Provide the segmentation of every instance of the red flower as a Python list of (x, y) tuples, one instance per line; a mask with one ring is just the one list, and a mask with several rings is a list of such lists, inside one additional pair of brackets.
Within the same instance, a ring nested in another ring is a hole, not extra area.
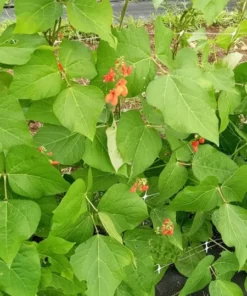
[(134, 183), (130, 190), (131, 194), (132, 193), (136, 192), (137, 188), (137, 183)]
[(47, 154), (48, 156), (52, 156), (53, 154), (53, 152), (48, 152)]
[(62, 71), (63, 73), (64, 69), (61, 63), (59, 61), (58, 63), (58, 68), (61, 73)]
[(200, 141), (192, 141), (191, 144), (193, 148), (194, 152), (198, 152), (198, 147), (200, 143), (198, 142)]
[(118, 103), (118, 96), (120, 95), (118, 90), (114, 89), (112, 90), (110, 90), (109, 94), (106, 95), (105, 99), (106, 103), (108, 103), (112, 105), (112, 106), (116, 106)]
[(146, 192), (149, 188), (149, 186), (147, 185), (142, 185), (140, 188), (140, 189), (142, 192)]
[(128, 90), (126, 86), (127, 82), (125, 79), (121, 78), (117, 83), (116, 86), (117, 84), (117, 88), (116, 88), (117, 90), (120, 94), (121, 95), (124, 97), (126, 97), (128, 93)]
[(115, 73), (113, 69), (111, 68), (108, 74), (104, 76), (103, 81), (103, 82), (107, 83), (105, 82), (114, 82), (115, 80)]
[(204, 138), (200, 138), (199, 141), (200, 144), (204, 144), (205, 143), (205, 139)]
[(38, 146), (38, 149), (41, 153), (42, 151), (43, 153), (44, 147), (40, 146), (39, 148)]
[(121, 69), (122, 75), (126, 77), (131, 75), (132, 70), (132, 66), (128, 66), (124, 63), (121, 67)]
[(166, 218), (163, 223), (162, 228), (162, 235), (167, 235), (169, 236), (173, 235), (174, 231), (174, 226), (170, 219), (168, 218)]
[(58, 161), (51, 161), (50, 159), (50, 163), (55, 166), (60, 164), (59, 163)]

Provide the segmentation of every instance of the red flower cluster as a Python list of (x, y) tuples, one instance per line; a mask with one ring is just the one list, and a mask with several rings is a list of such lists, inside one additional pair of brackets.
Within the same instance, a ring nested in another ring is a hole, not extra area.
[(115, 73), (113, 69), (111, 68), (108, 74), (104, 75), (103, 81), (104, 83), (109, 82), (114, 82), (115, 80)]
[(192, 147), (194, 152), (198, 152), (198, 148), (200, 144), (204, 144), (205, 143), (205, 139), (201, 137), (200, 138), (195, 140), (191, 142)]
[(64, 72), (64, 69), (61, 63), (59, 61), (57, 65), (58, 65), (58, 68), (60, 72)]
[[(53, 152), (47, 152), (46, 148), (42, 146), (41, 146), (37, 148), (39, 149), (38, 150), (43, 154), (45, 154), (49, 157), (51, 157), (53, 154)], [(51, 160), (49, 159), (50, 164), (55, 165), (59, 165), (59, 162), (55, 160)]]
[(163, 223), (162, 226), (162, 235), (166, 235), (170, 236), (173, 235), (174, 231), (174, 225), (169, 218), (166, 218)]
[(135, 191), (140, 190), (142, 192), (146, 192), (149, 188), (149, 186), (147, 184), (147, 180), (145, 179), (137, 179), (136, 181), (131, 188), (130, 191), (132, 193), (137, 192)]
[(104, 83), (109, 82), (115, 82), (115, 81), (117, 77), (117, 80), (116, 87), (113, 89), (107, 94), (105, 99), (107, 104), (108, 103), (112, 105), (112, 106), (116, 106), (118, 103), (119, 96), (121, 96), (126, 97), (128, 93), (127, 82), (124, 78), (120, 78), (122, 77), (126, 77), (130, 75), (132, 71), (132, 67), (131, 66), (127, 66), (122, 60), (123, 59), (119, 59), (116, 63), (115, 70), (111, 68), (108, 74), (104, 75), (103, 80)]

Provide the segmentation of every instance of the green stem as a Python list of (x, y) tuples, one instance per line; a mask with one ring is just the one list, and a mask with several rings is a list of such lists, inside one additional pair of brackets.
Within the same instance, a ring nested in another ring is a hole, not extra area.
[(93, 204), (87, 196), (85, 196), (87, 201), (95, 211), (96, 212), (98, 213), (98, 210)]
[(3, 176), (4, 182), (4, 192), (5, 196), (4, 200), (7, 201), (8, 201), (8, 197), (7, 186), (7, 176), (4, 172)]
[(93, 222), (96, 233), (99, 234), (99, 231), (96, 224), (94, 219), (93, 214), (89, 215), (91, 216), (92, 222)]
[(240, 147), (234, 151), (234, 152), (231, 156), (231, 158), (237, 153), (241, 150), (246, 146), (247, 146), (247, 143), (246, 143)]
[(119, 28), (121, 29), (121, 28), (123, 24), (124, 19), (126, 12), (128, 6), (129, 0), (125, 0), (125, 3), (121, 12), (121, 15)]
[(217, 189), (220, 195), (220, 196), (225, 204), (226, 203), (227, 203), (226, 199), (224, 198), (223, 191), (222, 193), (221, 187), (218, 186)]
[(192, 163), (188, 163), (177, 161), (177, 163), (183, 166), (192, 166)]
[(146, 171), (152, 170), (155, 169), (161, 168), (167, 165), (165, 164), (163, 164), (158, 166), (152, 167), (151, 167), (145, 170)]

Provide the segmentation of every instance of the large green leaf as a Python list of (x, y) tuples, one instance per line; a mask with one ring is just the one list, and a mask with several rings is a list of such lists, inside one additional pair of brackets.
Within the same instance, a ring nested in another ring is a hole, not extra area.
[(56, 95), (60, 92), (62, 84), (62, 80), (58, 68), (56, 58), (53, 52), (49, 50), (38, 50), (33, 53), (30, 61), (26, 64), (21, 66), (16, 66), (14, 69), (15, 75), (9, 91), (11, 95), (12, 94), (18, 99), (25, 99), (38, 100), (51, 97)]
[(15, 0), (15, 12), (17, 20), (16, 23), (15, 33), (20, 34), (32, 34), (38, 32), (44, 32), (53, 26), (55, 22), (58, 18), (62, 16), (63, 10), (62, 5), (55, 0), (40, 0), (36, 1), (28, 0)]
[(175, 157), (171, 157), (170, 161), (169, 162), (161, 173), (159, 177), (159, 185), (160, 195), (159, 200), (164, 201), (168, 199), (178, 192), (181, 188), (182, 189), (186, 182), (188, 178), (188, 173), (187, 169), (176, 161)]
[(242, 201), (247, 191), (247, 182), (246, 184), (247, 176), (247, 166), (243, 165), (231, 176), (222, 184), (221, 188), (224, 198), (229, 202), (237, 201), (240, 202)]
[(213, 267), (217, 276), (218, 279), (225, 280), (231, 280), (231, 279), (235, 273), (239, 270), (239, 264), (235, 254), (229, 251), (225, 251), (221, 253), (221, 257), (214, 262)]
[[(57, 208), (55, 209), (53, 218), (52, 222), (52, 226), (50, 234), (53, 236), (56, 236), (67, 239), (77, 226), (80, 222), (80, 217), (87, 212), (86, 189), (85, 183), (82, 179), (78, 179), (71, 185), (68, 191)], [(65, 220), (64, 217), (68, 217)]]
[(29, 239), (35, 232), (39, 222), (41, 214), (40, 209), (38, 205), (32, 201), (24, 200), (11, 200), (7, 201), (0, 201), (0, 238), (1, 242), (0, 247), (0, 257), (9, 264), (11, 263), (18, 252), (20, 246), (23, 241)]
[(98, 88), (94, 86), (86, 86), (76, 85), (61, 92), (56, 101), (54, 105), (54, 110), (55, 114), (61, 123), (72, 132), (76, 132), (84, 135), (92, 141), (94, 137), (96, 129), (96, 125), (99, 118), (104, 107), (104, 96), (102, 91)]
[(113, 167), (108, 153), (107, 144), (107, 137), (105, 131), (107, 130), (104, 128), (98, 128), (95, 135), (93, 142), (92, 142), (88, 139), (86, 139), (85, 144), (85, 151), (82, 158), (88, 165), (92, 167), (102, 171), (105, 172), (115, 173), (115, 169)]
[(191, 275), (198, 264), (205, 256), (205, 254), (202, 244), (201, 246), (196, 245), (195, 247), (194, 245), (189, 247), (188, 247), (178, 259), (176, 263), (175, 264), (176, 269), (182, 274), (187, 277), (191, 276)]
[(51, 195), (65, 192), (68, 188), (68, 183), (63, 179), (58, 170), (51, 165), (46, 157), (36, 150), (24, 145), (20, 145), (12, 148), (9, 152), (6, 159), (6, 168), (8, 175), (8, 179), (10, 186), (14, 192), (20, 195), (35, 199), (43, 196), (47, 196)]
[(3, 96), (7, 94), (9, 87), (13, 79), (13, 75), (10, 74), (10, 73), (3, 71), (4, 72), (0, 72), (0, 95)]
[(138, 28), (131, 24), (128, 28), (125, 28), (115, 32), (115, 36), (118, 38), (117, 55), (119, 57), (123, 57), (128, 65), (132, 65), (132, 72), (130, 76), (126, 78), (128, 82), (127, 86), (129, 91), (128, 97), (132, 97), (136, 96), (145, 91), (150, 81), (155, 77), (156, 71), (156, 65), (152, 59), (150, 46), (150, 42), (149, 37), (147, 31), (143, 28)]
[(243, 292), (241, 288), (236, 284), (228, 281), (218, 280), (214, 281), (212, 281), (209, 286), (209, 291), (211, 296), (243, 296)]
[(0, 37), (0, 63), (12, 65), (22, 65), (27, 63), (30, 59), (32, 54), (39, 46), (48, 44), (45, 38), (37, 34), (33, 35), (14, 35), (13, 32), (16, 25), (12, 25), (8, 27)]
[(245, 235), (247, 232), (247, 210), (238, 206), (228, 204), (224, 204), (218, 210), (214, 212), (213, 217), (213, 222), (220, 233), (224, 242), (227, 246), (236, 248), (236, 254), (241, 268), (246, 260), (246, 256), (247, 236)]
[(193, 6), (194, 8), (202, 11), (207, 22), (207, 24), (211, 24), (214, 20), (219, 14), (226, 6), (229, 0), (203, 0), (205, 1), (197, 0), (193, 0)]
[(173, 37), (173, 31), (165, 26), (163, 20), (162, 16), (158, 16), (156, 19), (155, 24), (155, 51), (156, 55), (158, 58), (165, 66), (172, 67), (173, 62), (171, 49), (170, 48)]
[(108, 0), (104, 0), (99, 3), (93, 0), (69, 0), (67, 4), (67, 11), (69, 20), (73, 27), (82, 32), (89, 33), (94, 33), (98, 35), (102, 39), (108, 42), (112, 47), (116, 47), (116, 41), (111, 32), (111, 26), (113, 22), (113, 17), (111, 4)]
[(97, 74), (95, 67), (95, 64), (93, 58), (92, 53), (89, 48), (87, 48), (82, 42), (78, 42), (66, 40), (61, 43), (59, 51), (59, 59), (61, 63), (66, 74), (71, 78), (86, 78), (90, 79), (94, 78)]
[(234, 110), (240, 105), (241, 101), (241, 96), (238, 90), (236, 89), (234, 89), (230, 92), (221, 92), (219, 97), (218, 100), (218, 106), (219, 114), (221, 121), (220, 128), (220, 132), (223, 132), (227, 127), (229, 123), (229, 115), (234, 113)]
[(8, 149), (14, 146), (23, 144), (30, 145), (32, 144), (32, 139), (27, 126), (25, 119), (18, 101), (12, 96), (1, 96), (0, 99), (0, 143), (4, 149)]
[(238, 166), (226, 155), (209, 145), (204, 145), (199, 148), (199, 152), (195, 154), (193, 159), (192, 166), (193, 172), (196, 178), (200, 180), (204, 180), (207, 176), (214, 176), (218, 179), (219, 183), (222, 183), (230, 177), (238, 170)]
[(124, 184), (116, 184), (108, 190), (100, 201), (98, 207), (99, 212), (103, 213), (110, 217), (114, 224), (118, 232), (120, 233), (124, 231), (133, 229), (138, 226), (142, 221), (148, 217), (147, 207), (144, 201), (135, 193), (131, 193), (129, 187)]
[(202, 182), (202, 183), (197, 186), (188, 186), (182, 191), (176, 195), (175, 199), (173, 199), (170, 205), (171, 209), (178, 211), (196, 212), (200, 212), (209, 211), (215, 208), (219, 202), (220, 198), (218, 187), (218, 180), (214, 177), (209, 177)]
[(203, 137), (217, 144), (219, 143), (218, 134), (218, 120), (215, 114), (215, 110), (212, 109), (212, 99), (207, 91), (201, 87), (195, 79), (188, 77), (185, 73), (182, 77), (174, 72), (174, 74), (160, 77), (150, 83), (147, 89), (147, 100), (149, 104), (159, 109), (164, 115), (165, 122), (175, 130), (180, 132), (189, 133), (198, 133)]
[(142, 172), (152, 164), (159, 153), (161, 149), (161, 140), (156, 130), (149, 126), (145, 125), (139, 112), (135, 110), (123, 113), (118, 126), (117, 135), (117, 145), (124, 162), (131, 165), (130, 177), (134, 177)]
[(53, 153), (52, 158), (56, 160), (61, 164), (67, 165), (77, 163), (82, 157), (84, 150), (85, 138), (80, 134), (72, 133), (67, 129), (61, 126), (51, 125), (47, 124), (38, 130), (34, 137), (34, 140), (38, 147), (42, 146), (46, 148), (46, 150)]
[(40, 242), (37, 247), (39, 253), (51, 253), (64, 255), (68, 253), (72, 248), (74, 245), (74, 243), (69, 242), (59, 237), (57, 237), (49, 236), (49, 237)]
[(50, 98), (46, 99), (37, 101), (33, 101), (31, 105), (25, 114), (26, 119), (28, 120), (39, 121), (39, 122), (51, 124), (56, 125), (60, 125), (60, 123), (56, 117), (53, 111), (53, 105), (55, 101), (55, 98)]
[(10, 266), (4, 262), (0, 260), (0, 274), (1, 272), (0, 282), (1, 290), (13, 296), (32, 296), (36, 294), (38, 289), (40, 278), (40, 261), (37, 250), (34, 245), (28, 244), (23, 244), (20, 249), (14, 260)]
[(87, 280), (88, 288), (87, 292), (88, 296), (113, 296), (116, 289), (123, 279), (124, 277), (124, 273), (123, 268), (131, 263), (132, 259), (132, 255), (130, 251), (115, 240), (105, 236), (98, 235), (93, 237), (86, 242), (82, 244), (76, 249), (75, 254), (71, 258), (71, 263), (74, 271), (79, 280)]
[(208, 284), (209, 284), (212, 278), (210, 269), (209, 268), (213, 261), (214, 261), (214, 258), (211, 254), (200, 261), (186, 282), (185, 285), (181, 291), (180, 290), (179, 296), (186, 296), (194, 292), (198, 291), (202, 289)]

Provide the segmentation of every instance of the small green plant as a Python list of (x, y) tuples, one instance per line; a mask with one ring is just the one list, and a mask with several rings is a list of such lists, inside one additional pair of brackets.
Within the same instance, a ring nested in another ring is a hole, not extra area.
[[(243, 295), (241, 288), (230, 280), (236, 272), (246, 271), (247, 251), (247, 164), (246, 104), (247, 62), (239, 63), (243, 56), (231, 50), (237, 40), (247, 35), (244, 4), (239, 20), (215, 40), (207, 38), (206, 27), (197, 27), (196, 19), (202, 13), (209, 26), (227, 5), (225, 0), (211, 0), (209, 6), (200, 0), (194, 0), (172, 28), (165, 26), (162, 16), (155, 18), (154, 47), (145, 28), (131, 24), (125, 28), (123, 10), (120, 27), (114, 27), (110, 1), (80, 0), (35, 0), (15, 0), (16, 23), (8, 25), (0, 36), (0, 257), (0, 294), (14, 296), (83, 296), (155, 296), (155, 287), (171, 264), (175, 264), (177, 270), (189, 279), (178, 295), (185, 296), (209, 286), (210, 296)], [(223, 248), (219, 259), (207, 253), (209, 243)], [(97, 47), (82, 43), (81, 36), (97, 36)], [(132, 97), (139, 101), (135, 108), (128, 108)], [(219, 57), (216, 50), (220, 47), (225, 49), (224, 56)], [(69, 23), (61, 21), (65, 7)], [(37, 129), (30, 128), (35, 122), (40, 122)], [(1, 8), (5, 1), (0, 1)]]

